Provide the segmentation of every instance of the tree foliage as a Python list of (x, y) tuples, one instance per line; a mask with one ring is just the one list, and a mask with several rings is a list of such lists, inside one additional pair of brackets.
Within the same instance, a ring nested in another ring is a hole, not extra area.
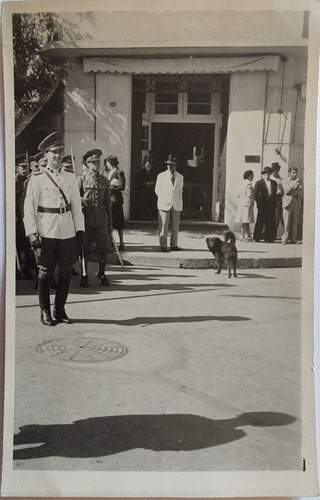
[(44, 58), (41, 54), (41, 50), (47, 43), (57, 40), (58, 34), (58, 26), (54, 14), (50, 13), (13, 14), (13, 38), (14, 72), (15, 98), (16, 103), (25, 113), (38, 107), (42, 98), (60, 81), (63, 76), (63, 67)]

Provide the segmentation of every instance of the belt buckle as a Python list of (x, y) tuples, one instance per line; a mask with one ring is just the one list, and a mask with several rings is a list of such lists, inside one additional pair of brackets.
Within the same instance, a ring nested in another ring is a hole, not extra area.
[(60, 214), (64, 214), (66, 210), (65, 209), (65, 208), (61, 206), (60, 209)]

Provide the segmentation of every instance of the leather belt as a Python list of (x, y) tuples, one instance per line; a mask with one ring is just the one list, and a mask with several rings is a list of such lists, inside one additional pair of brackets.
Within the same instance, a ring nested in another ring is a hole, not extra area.
[(39, 206), (38, 207), (38, 212), (55, 214), (53, 213), (63, 214), (71, 210), (71, 205), (69, 204), (64, 207), (56, 208), (50, 208)]

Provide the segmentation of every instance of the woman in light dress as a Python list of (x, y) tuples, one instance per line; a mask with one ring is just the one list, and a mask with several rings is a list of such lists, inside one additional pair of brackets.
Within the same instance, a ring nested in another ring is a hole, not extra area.
[(242, 233), (241, 241), (252, 241), (252, 238), (250, 228), (250, 223), (254, 223), (254, 214), (253, 210), (254, 202), (254, 191), (253, 182), (254, 174), (252, 170), (246, 170), (243, 175), (243, 181), (238, 195), (239, 199), (239, 203), (237, 212), (235, 222), (241, 223)]

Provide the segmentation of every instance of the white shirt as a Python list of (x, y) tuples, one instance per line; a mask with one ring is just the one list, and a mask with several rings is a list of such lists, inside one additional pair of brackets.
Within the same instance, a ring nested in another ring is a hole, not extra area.
[(48, 172), (64, 193), (68, 202), (71, 207), (70, 211), (63, 213), (46, 213), (38, 211), (38, 207), (49, 208), (56, 208), (65, 207), (66, 203), (62, 195), (59, 190), (48, 177), (45, 172), (36, 173), (30, 179), (28, 183), (24, 207), (24, 219), (25, 231), (27, 236), (34, 233), (39, 234), (41, 237), (63, 239), (74, 237), (76, 232), (80, 230), (84, 231), (84, 220), (82, 211), (80, 194), (74, 173), (67, 172), (63, 169), (60, 171), (45, 167)]
[(266, 178), (264, 179), (267, 187), (269, 197), (271, 194), (271, 185), (270, 178), (268, 181)]

